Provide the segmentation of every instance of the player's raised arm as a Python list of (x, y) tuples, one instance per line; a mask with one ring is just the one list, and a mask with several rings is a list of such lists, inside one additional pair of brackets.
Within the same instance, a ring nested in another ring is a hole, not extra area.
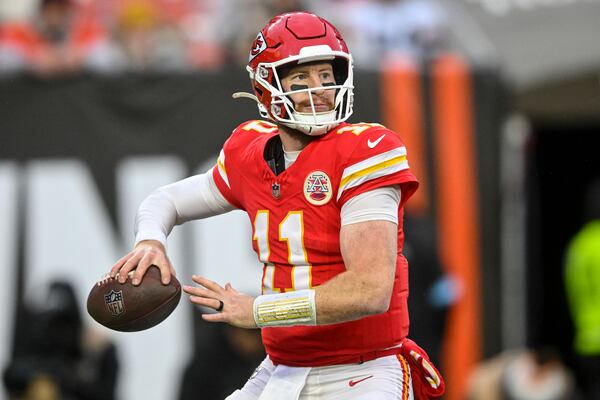
[(114, 264), (110, 272), (112, 277), (117, 277), (123, 284), (131, 271), (135, 271), (132, 276), (132, 284), (138, 285), (151, 264), (159, 267), (163, 283), (167, 284), (170, 280), (171, 275), (175, 275), (175, 271), (166, 254), (167, 238), (174, 226), (190, 220), (199, 219), (221, 214), (235, 209), (222, 195), (214, 182), (211, 169), (206, 173), (190, 177), (158, 189), (143, 200), (138, 209), (135, 221), (136, 244), (133, 250)]

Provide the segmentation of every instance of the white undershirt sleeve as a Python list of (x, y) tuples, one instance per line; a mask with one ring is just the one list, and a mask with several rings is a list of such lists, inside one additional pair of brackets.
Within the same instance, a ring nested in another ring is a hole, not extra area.
[(398, 224), (398, 209), (401, 197), (400, 185), (394, 185), (374, 189), (356, 196), (347, 201), (342, 207), (341, 212), (341, 226), (356, 223), (374, 220), (385, 220)]
[(174, 226), (190, 220), (205, 218), (221, 214), (236, 209), (223, 196), (214, 182), (211, 169), (205, 173), (193, 176), (159, 188), (142, 201), (136, 214), (134, 231), (136, 244), (143, 240), (158, 240), (166, 246), (168, 236)]

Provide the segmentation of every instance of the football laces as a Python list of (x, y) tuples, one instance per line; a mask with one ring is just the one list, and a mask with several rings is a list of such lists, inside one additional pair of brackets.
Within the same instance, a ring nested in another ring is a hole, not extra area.
[(102, 275), (100, 279), (98, 281), (97, 279), (96, 285), (99, 286), (103, 285), (114, 278), (110, 276), (110, 272), (106, 274)]

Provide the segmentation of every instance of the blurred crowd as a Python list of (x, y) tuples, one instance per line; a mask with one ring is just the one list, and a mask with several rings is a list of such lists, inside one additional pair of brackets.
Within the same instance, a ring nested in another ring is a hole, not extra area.
[(10, 362), (2, 367), (2, 379), (8, 400), (114, 400), (116, 395), (116, 386), (119, 369), (118, 349), (104, 334), (92, 329), (84, 323), (80, 308), (81, 300), (77, 298), (74, 287), (68, 282), (63, 280), (51, 281), (37, 300), (29, 298), (21, 308), (19, 313)]
[(115, 73), (127, 71), (163, 71), (216, 70), (228, 64), (244, 65), (247, 61), (248, 50), (257, 33), (272, 16), (285, 12), (303, 10), (312, 11), (329, 19), (343, 33), (354, 56), (358, 68), (377, 69), (386, 57), (400, 53), (418, 57), (444, 47), (445, 16), (439, 2), (434, 0), (162, 0), (24, 0), (18, 2), (6, 1), (0, 2), (0, 71), (4, 73), (26, 71), (45, 76), (83, 71), (98, 73)]

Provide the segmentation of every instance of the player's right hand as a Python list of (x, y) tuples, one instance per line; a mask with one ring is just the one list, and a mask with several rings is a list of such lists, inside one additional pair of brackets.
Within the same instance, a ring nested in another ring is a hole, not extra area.
[(117, 261), (112, 267), (109, 274), (113, 278), (117, 278), (120, 283), (124, 283), (132, 270), (132, 284), (136, 286), (140, 284), (148, 268), (153, 265), (157, 266), (160, 270), (162, 283), (166, 285), (170, 282), (171, 277), (176, 275), (175, 271), (171, 263), (166, 254), (166, 250), (161, 242), (154, 240), (145, 240), (138, 243), (132, 251)]

